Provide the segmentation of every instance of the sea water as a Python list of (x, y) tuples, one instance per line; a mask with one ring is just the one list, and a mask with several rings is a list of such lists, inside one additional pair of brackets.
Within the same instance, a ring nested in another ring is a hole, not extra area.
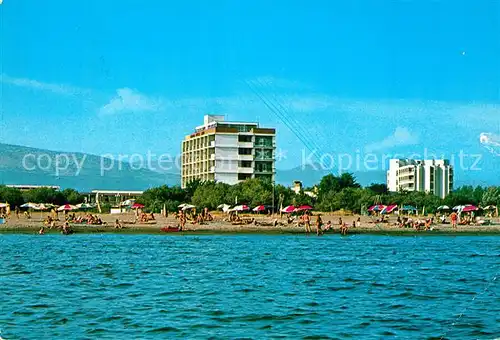
[(404, 339), (428, 338), (469, 339), (491, 339), (500, 337), (500, 238), (496, 236), (445, 236), (407, 237), (360, 235), (349, 236), (231, 235), (42, 235), (5, 235), (0, 235), (0, 336), (5, 339), (94, 339), (197, 338), (328, 338), (377, 339), (389, 337)]

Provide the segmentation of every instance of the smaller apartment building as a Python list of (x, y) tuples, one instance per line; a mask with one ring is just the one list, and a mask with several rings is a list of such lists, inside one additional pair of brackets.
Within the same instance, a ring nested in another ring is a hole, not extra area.
[(443, 198), (447, 196), (453, 189), (453, 169), (448, 160), (420, 160), (398, 159), (391, 159), (389, 162), (389, 169), (387, 172), (387, 185), (388, 191), (394, 192), (403, 191), (418, 191), (427, 192)]

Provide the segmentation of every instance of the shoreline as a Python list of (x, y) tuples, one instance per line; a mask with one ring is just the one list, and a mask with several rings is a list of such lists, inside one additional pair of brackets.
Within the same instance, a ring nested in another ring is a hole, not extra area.
[[(203, 228), (186, 228), (186, 230), (178, 232), (167, 232), (161, 231), (159, 226), (154, 226), (140, 225), (132, 227), (128, 226), (122, 229), (115, 229), (114, 227), (102, 226), (72, 225), (71, 228), (73, 235), (84, 234), (100, 234), (145, 235), (176, 235), (180, 236), (193, 235), (303, 235), (316, 236), (315, 231), (307, 235), (302, 228), (286, 227), (277, 228), (261, 227), (239, 226), (235, 228), (229, 227), (203, 226)], [(500, 230), (495, 226), (490, 226), (486, 227), (462, 227), (455, 230), (448, 228), (442, 228), (436, 227), (431, 231), (385, 227), (370, 227), (372, 228), (361, 227), (349, 230), (348, 236), (355, 235), (420, 236), (500, 236)], [(0, 227), (0, 234), (14, 234), (37, 235), (41, 226), (23, 225), (4, 226)], [(61, 235), (61, 229), (51, 229), (45, 228), (45, 235)], [(336, 229), (324, 232), (324, 236), (331, 235), (337, 235), (342, 236), (337, 228)]]

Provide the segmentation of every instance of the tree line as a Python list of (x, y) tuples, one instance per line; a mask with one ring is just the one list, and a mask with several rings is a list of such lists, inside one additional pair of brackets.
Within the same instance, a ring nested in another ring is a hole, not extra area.
[[(434, 213), (439, 206), (444, 205), (453, 206), (465, 204), (473, 204), (479, 206), (500, 205), (500, 187), (463, 186), (456, 189), (444, 199), (424, 192), (407, 192), (389, 193), (385, 184), (373, 184), (363, 188), (349, 172), (338, 176), (331, 174), (324, 176), (314, 188), (305, 188), (300, 193), (296, 193), (290, 188), (279, 184), (274, 186), (271, 182), (258, 179), (249, 179), (233, 185), (223, 183), (195, 181), (189, 183), (185, 190), (177, 186), (161, 186), (146, 190), (137, 202), (145, 205), (145, 211), (160, 212), (164, 206), (170, 211), (176, 211), (181, 203), (190, 203), (201, 208), (206, 207), (214, 211), (220, 204), (245, 204), (251, 207), (262, 205), (273, 206), (277, 209), (290, 205), (310, 205), (319, 211), (329, 212), (343, 210), (359, 213), (373, 204), (382, 204), (413, 205), (421, 209), (425, 207), (426, 212)], [(4, 186), (0, 186), (0, 202), (9, 202), (13, 208), (28, 202), (38, 203), (67, 204), (79, 204), (85, 199), (80, 193), (73, 189), (67, 189), (60, 191), (49, 188), (38, 188), (23, 192), (18, 189)], [(311, 197), (304, 192), (316, 192), (316, 198)]]

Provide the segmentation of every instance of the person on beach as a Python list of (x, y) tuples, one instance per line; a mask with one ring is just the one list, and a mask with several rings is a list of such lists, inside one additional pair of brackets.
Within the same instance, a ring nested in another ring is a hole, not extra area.
[(310, 221), (310, 217), (308, 213), (306, 211), (303, 216), (304, 225), (305, 227), (305, 231), (306, 233), (310, 233), (312, 230), (311, 231)]
[(332, 226), (331, 221), (328, 221), (324, 229), (326, 231), (328, 231), (332, 229)]
[(20, 212), (18, 207), (16, 205), (15, 212), (17, 219), (19, 219), (19, 212)]
[(62, 234), (67, 235), (71, 233), (70, 226), (68, 221), (65, 221), (62, 228)]
[(359, 218), (356, 220), (356, 222), (355, 226), (359, 228), (361, 225), (361, 217), (357, 217)]
[(115, 229), (122, 229), (123, 227), (118, 218), (117, 220), (116, 218), (115, 223)]
[(39, 235), (41, 235), (45, 234), (45, 228), (46, 227), (42, 226), (39, 231)]
[(451, 221), (452, 225), (452, 228), (456, 229), (457, 228), (457, 224), (458, 216), (454, 211), (450, 216)]
[(316, 232), (318, 237), (320, 234), (323, 235), (322, 227), (321, 229), (323, 223), (321, 218), (321, 214), (318, 214), (316, 220)]
[(348, 228), (346, 223), (343, 223), (341, 226), (340, 231), (341, 235), (347, 235), (348, 231)]
[(340, 217), (339, 216), (339, 221), (338, 222), (339, 226), (342, 226), (343, 224), (342, 218)]
[(184, 228), (186, 223), (186, 216), (183, 211), (181, 211), (179, 219), (180, 219), (180, 230), (181, 232)]

